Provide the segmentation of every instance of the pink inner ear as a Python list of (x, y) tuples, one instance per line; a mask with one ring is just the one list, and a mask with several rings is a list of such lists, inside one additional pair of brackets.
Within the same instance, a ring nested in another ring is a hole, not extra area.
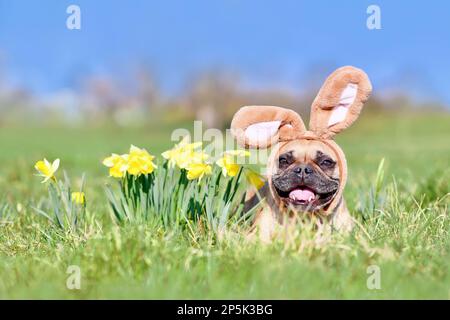
[(356, 84), (349, 83), (346, 87), (341, 94), (338, 106), (334, 107), (331, 115), (328, 121), (328, 127), (333, 125), (341, 122), (345, 120), (349, 107), (351, 106), (356, 98), (358, 87)]
[(264, 144), (277, 133), (278, 130), (281, 123), (281, 121), (272, 121), (268, 122), (262, 122), (253, 124), (247, 127), (245, 131), (245, 137), (253, 144)]

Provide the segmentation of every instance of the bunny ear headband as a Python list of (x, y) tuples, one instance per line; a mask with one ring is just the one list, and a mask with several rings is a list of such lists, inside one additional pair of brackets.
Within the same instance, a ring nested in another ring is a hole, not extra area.
[(242, 107), (235, 115), (231, 124), (231, 132), (241, 145), (250, 148), (267, 148), (278, 142), (304, 138), (329, 140), (352, 124), (358, 117), (363, 105), (370, 95), (372, 88), (367, 75), (362, 70), (349, 66), (336, 69), (326, 80), (312, 104), (309, 131), (307, 131), (299, 114), (292, 110), (273, 106), (252, 106)]

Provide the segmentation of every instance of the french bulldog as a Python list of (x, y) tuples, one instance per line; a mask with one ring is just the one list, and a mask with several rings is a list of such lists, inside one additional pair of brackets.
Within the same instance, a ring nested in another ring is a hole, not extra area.
[(272, 238), (276, 225), (282, 224), (293, 215), (303, 214), (316, 216), (321, 223), (330, 223), (333, 228), (348, 231), (352, 229), (353, 221), (343, 200), (343, 193), (347, 178), (347, 165), (344, 153), (332, 138), (349, 126), (358, 118), (363, 105), (371, 95), (372, 87), (366, 74), (361, 70), (347, 65), (336, 70), (328, 77), (312, 104), (308, 131), (300, 116), (292, 110), (273, 106), (243, 106), (234, 116), (231, 125), (231, 132), (239, 144), (247, 148), (272, 148), (267, 165), (267, 183), (258, 191), (249, 191), (245, 206), (247, 211), (259, 203), (261, 198), (265, 198), (265, 205), (259, 208), (255, 220), (255, 230), (259, 230), (261, 238), (268, 240)]

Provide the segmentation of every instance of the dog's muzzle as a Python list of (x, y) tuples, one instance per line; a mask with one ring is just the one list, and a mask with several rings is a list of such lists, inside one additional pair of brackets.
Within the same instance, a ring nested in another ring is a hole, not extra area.
[(339, 189), (339, 180), (331, 178), (316, 170), (310, 165), (304, 164), (289, 169), (273, 176), (272, 180), (272, 184), (279, 197), (285, 205), (292, 207), (296, 210), (312, 212), (320, 210), (330, 203)]

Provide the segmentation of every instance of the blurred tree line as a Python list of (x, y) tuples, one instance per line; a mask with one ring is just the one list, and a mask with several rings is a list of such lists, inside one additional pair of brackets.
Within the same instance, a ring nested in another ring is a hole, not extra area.
[[(9, 85), (0, 61), (0, 125), (10, 123), (25, 122), (41, 124), (56, 123), (68, 123), (88, 125), (110, 124), (123, 126), (144, 124), (153, 121), (168, 123), (178, 123), (201, 119), (206, 127), (225, 129), (229, 126), (231, 118), (238, 108), (245, 105), (276, 105), (292, 108), (301, 114), (305, 122), (308, 121), (310, 105), (331, 68), (314, 67), (305, 74), (313, 75), (299, 81), (298, 90), (289, 89), (278, 86), (261, 89), (247, 88), (238, 74), (215, 69), (199, 73), (187, 79), (184, 89), (179, 93), (172, 96), (164, 95), (160, 89), (156, 78), (150, 68), (142, 66), (130, 77), (122, 78), (104, 75), (78, 79), (72, 87), (47, 95), (37, 96), (25, 88), (14, 87)], [(375, 94), (366, 105), (365, 112), (390, 112), (405, 109), (446, 109), (437, 103), (417, 103), (401, 92), (384, 97)]]

